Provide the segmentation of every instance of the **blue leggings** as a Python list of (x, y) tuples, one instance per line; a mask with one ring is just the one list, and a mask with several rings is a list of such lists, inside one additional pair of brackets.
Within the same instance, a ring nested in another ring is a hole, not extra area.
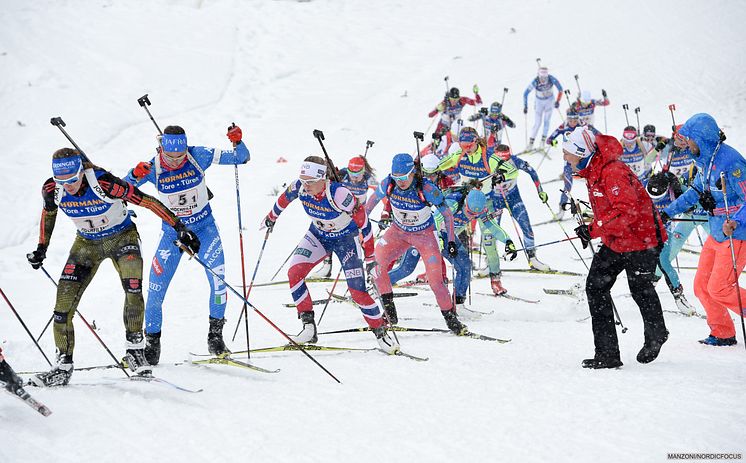
[[(456, 242), (458, 253), (457, 257), (451, 258), (445, 249), (441, 250), (441, 255), (453, 265), (456, 270), (455, 283), (455, 295), (461, 297), (465, 296), (469, 288), (471, 276), (471, 264), (468, 251), (461, 241), (457, 238)], [(403, 256), (398, 265), (388, 272), (392, 285), (410, 275), (415, 269), (420, 260), (420, 253), (414, 248), (410, 248)]]
[[(709, 224), (706, 222), (678, 222), (673, 230), (668, 233), (669, 237), (661, 252), (659, 260), (659, 264), (656, 270), (656, 277), (660, 278), (663, 273), (670, 289), (674, 289), (680, 287), (680, 282), (678, 274), (672, 264), (688, 238), (698, 225), (701, 225), (708, 235), (709, 233)], [(707, 216), (687, 215), (683, 218), (690, 218), (707, 220)]]
[[(506, 196), (512, 215), (520, 227), (523, 235), (524, 245), (525, 249), (530, 249), (535, 246), (534, 235), (528, 214), (517, 186), (514, 186), (506, 195)], [(492, 192), (493, 198), (493, 204), (495, 211), (498, 224), (500, 223), (502, 215), (502, 209), (506, 207), (505, 199), (499, 191)]]
[[(176, 232), (170, 228), (162, 230), (161, 239), (151, 265), (149, 280), (148, 296), (145, 311), (145, 332), (149, 334), (161, 332), (162, 324), (162, 307), (164, 299), (172, 278), (179, 264), (182, 255), (180, 249), (173, 243), (177, 238)], [(199, 258), (217, 274), (224, 278), (225, 273), (224, 256), (221, 239), (215, 222), (211, 220), (206, 223), (202, 223), (192, 230), (197, 236), (201, 242)], [(204, 269), (210, 288), (209, 306), (211, 318), (223, 319), (227, 301), (227, 289), (222, 281), (212, 275), (208, 270)]]

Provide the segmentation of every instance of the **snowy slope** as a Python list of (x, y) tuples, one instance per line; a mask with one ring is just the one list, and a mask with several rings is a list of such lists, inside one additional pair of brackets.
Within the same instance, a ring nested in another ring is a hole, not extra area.
[[(155, 130), (135, 99), (148, 92), (159, 125), (182, 124), (192, 144), (228, 147), (224, 129), (233, 121), (242, 126), (253, 160), (240, 170), (247, 274), (253, 270), (262, 240), (256, 226), (274, 201), (271, 190), (294, 178), (299, 160), (320, 150), (310, 132), (324, 129), (327, 148), (339, 166), (363, 149), (367, 138), (376, 142), (369, 154), (373, 165), (385, 174), (393, 153), (414, 150), (412, 131), (428, 129), (427, 113), (444, 93), (444, 75), (466, 95), (477, 82), (487, 105), (509, 87), (504, 111), (519, 124), (509, 135), (516, 152), (525, 144), (521, 94), (535, 72), (536, 56), (575, 94), (574, 73), (597, 98), (604, 87), (613, 102), (607, 113), (609, 132), (618, 135), (625, 124), (621, 103), (642, 107), (641, 124), (654, 123), (662, 133), (671, 124), (666, 105), (676, 102), (678, 122), (699, 111), (712, 112), (737, 149), (746, 149), (742, 115), (746, 107), (746, 64), (738, 58), (746, 42), (742, 29), (746, 12), (740, 2), (562, 2), (246, 1), (5, 1), (0, 9), (0, 137), (5, 143), (0, 261), (0, 285), (36, 335), (50, 317), (55, 295), (51, 283), (24, 261), (37, 240), (41, 184), (49, 175), (49, 154), (67, 142), (47, 121), (55, 115), (64, 117), (69, 132), (94, 161), (120, 175), (153, 153)], [(744, 413), (739, 404), (746, 375), (743, 347), (717, 350), (695, 343), (709, 332), (704, 321), (666, 314), (671, 337), (658, 360), (643, 367), (634, 360), (643, 338), (639, 315), (622, 278), (615, 289), (618, 309), (629, 331), (620, 337), (624, 368), (618, 371), (585, 371), (579, 361), (592, 354), (592, 337), (585, 303), (543, 294), (540, 288), (567, 288), (581, 278), (506, 273), (504, 284), (514, 295), (542, 300), (534, 306), (475, 295), (489, 290), (487, 280), (474, 281), (472, 307), (496, 312), (468, 324), (473, 331), (513, 339), (505, 346), (435, 334), (399, 336), (404, 350), (431, 357), (425, 364), (374, 353), (314, 354), (343, 384), (335, 383), (299, 353), (255, 355), (257, 364), (283, 370), (271, 376), (225, 368), (174, 366), (191, 352), (205, 351), (208, 286), (197, 263), (183, 261), (164, 306), (163, 353), (156, 375), (206, 391), (192, 395), (153, 385), (118, 382), (115, 370), (76, 373), (69, 388), (31, 391), (55, 411), (45, 420), (8, 397), (0, 398), (0, 461), (126, 461), (132, 458), (231, 461), (413, 461), (661, 461), (675, 451), (743, 452)], [(105, 263), (78, 307), (118, 356), (123, 353), (122, 296), (114, 269)], [(215, 165), (208, 174), (214, 209), (226, 250), (229, 282), (241, 282), (233, 168)], [(308, 222), (297, 203), (284, 212), (267, 247), (256, 281), (267, 281), (300, 238)], [(9, 310), (0, 309), (0, 342), (16, 371), (38, 371), (47, 366)], [(289, 333), (299, 329), (285, 286), (255, 288), (251, 301)], [(444, 327), (430, 293), (401, 301), (399, 310), (409, 326)], [(75, 231), (70, 221), (60, 216), (45, 265), (54, 276), (60, 272)], [(82, 324), (77, 324), (76, 366), (107, 364), (111, 361)], [(567, 244), (542, 248), (538, 256), (553, 267), (582, 272), (584, 268)], [(357, 308), (334, 303), (320, 328), (336, 329), (363, 325)], [(155, 251), (160, 224), (148, 211), (137, 210), (145, 262)], [(279, 345), (284, 340), (258, 317), (251, 314), (252, 346)], [(520, 187), (534, 222), (551, 218), (525, 175)], [(373, 347), (370, 333), (321, 337), (326, 345)], [(538, 170), (543, 179), (555, 178), (562, 168), (559, 151)], [(537, 243), (564, 237), (554, 224), (535, 229)], [(229, 339), (242, 305), (230, 297), (226, 335)], [(663, 283), (658, 289), (666, 309), (675, 306)], [(690, 301), (693, 271), (681, 271)], [(51, 334), (40, 342), (49, 356), (55, 350)], [(546, 187), (556, 208), (559, 182)], [(318, 299), (330, 285), (314, 284), (311, 289)], [(694, 256), (681, 254), (680, 265), (697, 265)], [(526, 262), (521, 256), (505, 268), (522, 268)], [(603, 112), (597, 113), (596, 126), (603, 128)], [(230, 346), (241, 350), (242, 337)]]

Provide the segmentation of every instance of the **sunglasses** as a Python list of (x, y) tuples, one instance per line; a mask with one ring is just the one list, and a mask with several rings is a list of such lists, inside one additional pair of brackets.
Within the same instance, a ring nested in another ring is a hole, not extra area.
[(409, 175), (410, 175), (412, 171), (411, 171), (407, 173), (399, 176), (394, 175), (392, 172), (391, 177), (394, 180), (401, 181), (405, 181), (409, 179)]
[(359, 176), (363, 175), (364, 171), (364, 168), (357, 171), (353, 171), (348, 168), (348, 173), (352, 176)]
[(82, 175), (82, 171), (78, 169), (78, 172), (74, 176), (67, 179), (60, 179), (56, 177), (54, 177), (54, 182), (60, 185), (70, 185), (76, 183), (80, 180)]
[(315, 184), (316, 183), (324, 180), (324, 178), (319, 178), (321, 179), (312, 178), (314, 179), (298, 179), (301, 181), (302, 185), (307, 186), (311, 184)]

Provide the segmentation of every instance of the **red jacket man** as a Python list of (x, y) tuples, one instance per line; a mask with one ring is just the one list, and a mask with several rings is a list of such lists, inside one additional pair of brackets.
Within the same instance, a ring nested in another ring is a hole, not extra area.
[(643, 250), (663, 244), (667, 239), (665, 228), (657, 212), (651, 213), (654, 209), (652, 202), (644, 187), (628, 166), (619, 159), (623, 148), (616, 138), (604, 135), (596, 135), (595, 140), (598, 150), (592, 157), (585, 168), (579, 171), (578, 175), (586, 179), (590, 201), (594, 214), (594, 220), (588, 226), (591, 238), (601, 238), (602, 243), (618, 253)]
[(601, 238), (602, 245), (594, 255), (586, 282), (586, 292), (592, 319), (595, 349), (595, 356), (582, 362), (583, 368), (617, 368), (622, 366), (613, 313), (614, 307), (610, 292), (619, 274), (626, 270), (630, 292), (643, 317), (645, 341), (637, 356), (638, 363), (650, 363), (657, 357), (668, 336), (659, 299), (654, 287), (654, 275), (661, 249), (667, 237), (661, 220), (641, 183), (630, 169), (618, 159), (622, 151), (620, 143), (613, 137), (602, 135), (595, 136), (590, 130), (579, 126), (568, 137), (563, 146), (564, 158), (578, 174), (586, 179), (594, 219), (590, 225), (581, 224), (575, 230), (586, 248), (593, 238)]

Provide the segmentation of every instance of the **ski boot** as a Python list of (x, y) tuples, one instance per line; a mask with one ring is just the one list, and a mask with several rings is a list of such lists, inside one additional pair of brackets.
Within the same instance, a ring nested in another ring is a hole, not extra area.
[(543, 150), (546, 149), (546, 141), (547, 137), (546, 136), (542, 136), (541, 139), (540, 146), (539, 144), (539, 149)]
[(581, 365), (583, 368), (596, 369), (605, 369), (618, 368), (623, 366), (618, 354), (615, 356), (601, 356), (597, 355), (590, 359), (584, 359)]
[(551, 269), (550, 267), (542, 262), (536, 257), (536, 253), (535, 249), (530, 249), (525, 252), (527, 252), (529, 267), (532, 269), (543, 272), (550, 271)]
[(332, 256), (330, 255), (324, 259), (321, 267), (316, 271), (308, 277), (312, 279), (317, 278), (330, 278), (332, 270)]
[(560, 208), (560, 209), (556, 215), (556, 220), (558, 221), (562, 221), (564, 217), (566, 211), (564, 209)]
[(229, 349), (226, 346), (224, 342), (222, 333), (223, 327), (226, 321), (224, 317), (219, 319), (211, 317), (209, 319), (209, 330), (207, 339), (208, 351), (211, 354), (217, 357), (224, 356), (231, 353)]
[(7, 362), (3, 360), (2, 354), (0, 352), (0, 386), (12, 394), (20, 397), (24, 394), (23, 385), (24, 385), (23, 380), (21, 380)]
[(533, 138), (529, 138), (529, 142), (524, 151), (527, 152), (532, 150), (535, 139)]
[(309, 311), (307, 312), (299, 312), (298, 317), (303, 323), (301, 332), (297, 335), (291, 337), (297, 344), (316, 343), (318, 339), (315, 321), (315, 315), (313, 311)]
[(122, 363), (127, 365), (128, 368), (137, 375), (150, 375), (152, 371), (144, 353), (145, 342), (142, 332), (126, 333), (126, 341), (127, 348), (125, 356)]
[(461, 323), (454, 309), (446, 311), (441, 311), (446, 323), (448, 328), (455, 334), (459, 336), (466, 334), (468, 331), (467, 326)]
[(646, 364), (651, 362), (657, 358), (662, 346), (668, 339), (669, 332), (665, 330), (665, 334), (661, 337), (656, 337), (645, 335), (645, 341), (643, 346), (637, 356), (637, 360), (639, 363)]
[(146, 333), (145, 336), (146, 344), (144, 350), (144, 354), (147, 361), (149, 365), (153, 366), (158, 365), (161, 351), (160, 339), (161, 337), (161, 332), (156, 333)]
[(697, 314), (696, 309), (692, 305), (685, 297), (683, 293), (683, 286), (679, 285), (678, 287), (673, 289), (672, 292), (676, 305), (679, 311), (684, 315), (689, 316), (693, 316)]
[(398, 343), (394, 338), (390, 336), (384, 326), (372, 329), (381, 350), (390, 355), (394, 355), (401, 349)]
[(29, 379), (29, 384), (40, 387), (44, 387), (63, 386), (68, 384), (74, 370), (72, 355), (58, 353), (56, 365), (48, 372), (36, 374)]
[(501, 295), (506, 294), (507, 290), (502, 286), (501, 281), (501, 272), (496, 273), (491, 273), (489, 274), (491, 282), (491, 288), (494, 294), (498, 296)]
[(719, 338), (711, 335), (706, 338), (697, 342), (705, 345), (716, 346), (732, 346), (738, 344), (735, 336), (728, 338)]
[(455, 309), (458, 316), (466, 320), (475, 320), (481, 318), (481, 314), (473, 311), (465, 307), (465, 296), (455, 296)]
[(382, 302), (386, 317), (391, 325), (395, 325), (398, 323), (398, 319), (396, 307), (393, 298), (393, 293), (388, 293), (380, 295), (381, 302)]

